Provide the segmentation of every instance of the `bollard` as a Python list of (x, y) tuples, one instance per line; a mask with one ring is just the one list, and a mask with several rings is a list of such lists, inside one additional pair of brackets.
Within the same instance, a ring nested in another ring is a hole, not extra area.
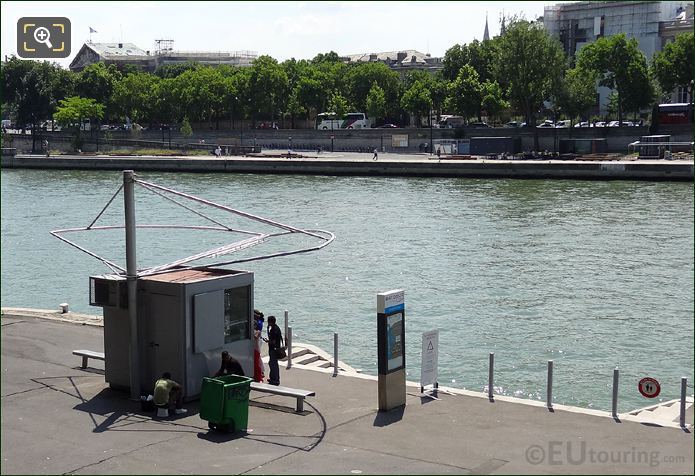
[(553, 360), (548, 360), (547, 377), (547, 399), (546, 401), (548, 409), (552, 409), (552, 393), (553, 371)]
[(284, 313), (284, 334), (286, 338), (288, 335), (288, 310), (285, 310)]
[(69, 307), (68, 303), (61, 303), (59, 306), (61, 310), (61, 313), (68, 313), (69, 311)]
[(686, 402), (687, 382), (687, 378), (682, 376), (681, 381), (681, 385), (680, 408), (680, 412), (679, 421), (681, 429), (686, 427)]
[(619, 369), (616, 367), (613, 374), (613, 385), (612, 408), (612, 415), (614, 419), (618, 419), (618, 413), (617, 409), (618, 405), (618, 398), (619, 376)]
[(292, 365), (292, 327), (288, 327), (288, 328), (286, 336), (287, 356), (287, 364), (286, 369), (290, 369)]
[(334, 350), (333, 377), (336, 377), (338, 374), (338, 333), (334, 333)]
[(494, 352), (490, 352), (489, 357), (489, 365), (488, 388), (488, 396), (490, 400), (494, 400), (494, 388), (493, 384), (494, 366)]

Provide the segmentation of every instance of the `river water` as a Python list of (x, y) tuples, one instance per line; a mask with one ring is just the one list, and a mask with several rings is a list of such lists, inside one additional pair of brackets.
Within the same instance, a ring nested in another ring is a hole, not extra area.
[[(439, 384), (479, 391), (486, 387), (488, 352), (496, 352), (496, 390), (503, 394), (544, 400), (547, 360), (554, 360), (554, 402), (609, 410), (613, 368), (621, 368), (620, 411), (624, 411), (654, 403), (638, 394), (636, 381), (645, 376), (657, 377), (663, 389), (659, 401), (679, 397), (680, 376), (693, 377), (694, 216), (693, 183), (347, 177), (147, 173), (143, 179), (298, 227), (331, 230), (338, 238), (319, 252), (236, 265), (255, 272), (255, 307), (279, 317), (288, 308), (296, 340), (312, 343), (332, 352), (333, 331), (340, 334), (340, 360), (376, 375), (376, 293), (396, 288), (406, 289), (406, 354), (409, 379), (418, 381), (422, 332), (440, 329)], [(122, 182), (118, 172), (2, 170), (2, 306), (53, 308), (66, 301), (74, 311), (99, 314), (101, 309), (88, 306), (88, 276), (110, 271), (98, 261), (50, 236), (48, 230), (88, 225)], [(224, 236), (194, 231), (138, 231), (138, 264), (159, 264), (226, 242)], [(200, 218), (142, 189), (137, 189), (137, 223), (204, 224)], [(82, 233), (75, 240), (123, 265), (123, 231)], [(120, 196), (97, 224), (123, 224)], [(254, 255), (279, 248), (271, 242), (243, 253)], [(254, 229), (259, 226), (230, 220), (239, 226)]]

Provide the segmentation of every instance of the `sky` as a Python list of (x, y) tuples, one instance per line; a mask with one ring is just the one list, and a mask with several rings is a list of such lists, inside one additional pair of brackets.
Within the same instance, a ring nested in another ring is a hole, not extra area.
[(290, 58), (310, 59), (319, 53), (334, 51), (341, 55), (411, 49), (441, 57), (450, 46), (482, 39), (486, 13), (488, 17), (490, 36), (499, 34), (499, 19), (502, 14), (520, 14), (531, 20), (543, 15), (543, 6), (559, 2), (526, 1), (506, 2), (403, 1), (397, 2), (364, 1), (261, 2), (239, 1), (217, 2), (157, 2), (135, 1), (106, 2), (34, 1), (1, 1), (1, 40), (2, 58), (16, 53), (16, 26), (19, 18), (27, 16), (62, 16), (70, 19), (72, 28), (72, 49), (69, 58), (57, 61), (66, 68), (89, 37), (89, 28), (96, 30), (92, 35), (92, 42), (121, 42), (132, 43), (144, 50), (155, 51), (155, 39), (174, 39), (174, 50), (197, 51), (229, 51), (248, 50), (283, 61)]

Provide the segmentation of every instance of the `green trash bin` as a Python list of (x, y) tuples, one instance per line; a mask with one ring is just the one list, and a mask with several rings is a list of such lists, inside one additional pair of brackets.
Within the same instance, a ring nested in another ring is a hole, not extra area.
[(212, 378), (204, 377), (202, 382), (201, 393), (200, 418), (208, 421), (209, 429), (218, 429), (225, 432), (245, 430), (248, 424), (248, 409), (251, 378), (233, 375)]

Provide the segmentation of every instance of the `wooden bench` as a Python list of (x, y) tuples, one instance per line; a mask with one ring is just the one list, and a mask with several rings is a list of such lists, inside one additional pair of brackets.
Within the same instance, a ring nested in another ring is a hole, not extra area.
[(286, 387), (267, 384), (265, 383), (251, 382), (251, 390), (285, 396), (296, 397), (296, 412), (302, 412), (304, 400), (307, 396), (315, 396), (315, 392), (306, 390), (290, 388)]
[(73, 350), (72, 355), (82, 356), (82, 363), (81, 368), (84, 369), (87, 367), (88, 359), (90, 358), (98, 360), (105, 361), (105, 353), (88, 350)]

